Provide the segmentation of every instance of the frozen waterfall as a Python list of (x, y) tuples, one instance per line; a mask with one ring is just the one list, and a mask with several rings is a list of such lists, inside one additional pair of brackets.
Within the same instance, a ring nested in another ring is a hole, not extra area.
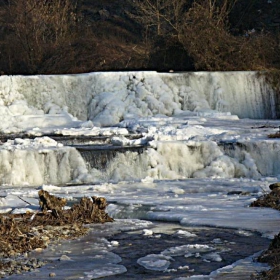
[[(73, 75), (25, 76), (0, 76), (0, 114), (14, 115), (13, 104), (20, 101), (25, 101), (29, 107), (31, 106), (37, 109), (36, 114), (56, 114), (68, 112), (80, 120), (91, 120), (97, 126), (109, 126), (114, 125), (129, 117), (151, 117), (159, 114), (170, 116), (186, 110), (198, 114), (205, 114), (212, 110), (223, 112), (229, 112), (242, 118), (267, 119), (276, 118), (275, 96), (272, 90), (265, 82), (264, 78), (255, 72), (197, 72), (175, 73), (139, 72), (105, 72)], [(31, 115), (31, 111), (26, 109), (21, 115)]]
[[(141, 180), (147, 178), (159, 179), (212, 178), (246, 178), (259, 179), (263, 176), (278, 176), (280, 172), (280, 147), (277, 141), (267, 139), (267, 134), (276, 132), (280, 124), (276, 119), (276, 95), (257, 72), (213, 72), (181, 73), (133, 72), (108, 72), (73, 75), (28, 76), (0, 76), (0, 131), (3, 136), (10, 133), (37, 136), (35, 140), (16, 139), (0, 146), (0, 184), (13, 185), (38, 185), (43, 184), (90, 183), (103, 181)], [(106, 145), (145, 147), (141, 153), (133, 151), (116, 153), (105, 161), (93, 158), (98, 155), (92, 155), (88, 157), (94, 159), (92, 164), (74, 147), (66, 147), (41, 136), (56, 135), (102, 136), (106, 138)], [(131, 140), (124, 138), (130, 135), (141, 135), (139, 139)], [(93, 164), (102, 161), (102, 170)]]

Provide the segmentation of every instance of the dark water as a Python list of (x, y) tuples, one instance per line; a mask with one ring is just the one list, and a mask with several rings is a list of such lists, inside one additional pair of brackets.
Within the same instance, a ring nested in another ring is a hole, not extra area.
[(143, 146), (135, 147), (124, 147), (112, 146), (108, 145), (106, 146), (102, 145), (98, 146), (94, 145), (88, 145), (86, 146), (75, 146), (75, 147), (80, 153), (90, 168), (94, 168), (99, 170), (103, 170), (106, 169), (107, 164), (114, 158), (115, 158), (118, 153), (136, 152), (139, 154), (143, 153), (143, 151), (147, 148)]
[[(50, 273), (56, 273), (55, 279), (88, 279), (84, 273), (102, 267), (102, 269), (112, 266), (112, 262), (116, 265), (126, 266), (127, 272), (117, 275), (104, 277), (109, 280), (118, 279), (173, 279), (177, 277), (184, 277), (201, 274), (206, 275), (217, 269), (231, 264), (239, 260), (247, 257), (267, 248), (269, 244), (269, 240), (254, 232), (249, 236), (233, 229), (201, 227), (183, 227), (177, 224), (171, 223), (154, 223), (151, 227), (153, 235), (144, 235), (141, 229), (133, 230), (129, 230), (124, 226), (122, 227), (122, 221), (119, 220), (114, 223), (110, 223), (102, 225), (92, 225), (90, 234), (80, 239), (72, 241), (55, 242), (46, 250), (42, 253), (31, 253), (29, 257), (34, 257), (49, 261), (47, 265), (34, 272), (11, 276), (7, 279), (50, 279)], [(199, 244), (208, 245), (214, 248), (212, 251), (218, 253), (222, 260), (220, 261), (205, 261), (204, 257), (208, 252), (200, 252), (199, 255), (195, 254), (187, 258), (182, 254), (178, 256), (172, 256), (173, 260), (170, 265), (169, 271), (156, 271), (147, 269), (137, 263), (138, 259), (150, 254), (159, 254), (166, 249), (187, 244)], [(190, 232), (196, 235), (190, 237), (177, 234), (178, 230), (182, 230)], [(106, 241), (104, 244), (104, 237), (109, 241), (116, 241), (120, 244), (117, 246), (106, 246)], [(247, 270), (245, 274), (242, 279), (249, 279), (253, 271)], [(62, 255), (66, 255), (72, 260), (66, 261), (59, 260)], [(179, 269), (177, 268), (188, 265), (189, 269)]]

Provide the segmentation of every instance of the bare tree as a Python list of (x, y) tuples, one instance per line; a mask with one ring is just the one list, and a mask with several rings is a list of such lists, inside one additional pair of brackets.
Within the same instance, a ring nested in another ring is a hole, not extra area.
[(162, 69), (167, 67), (167, 61), (170, 61), (168, 54), (171, 48), (178, 50), (180, 44), (178, 41), (178, 36), (186, 8), (186, 3), (192, 0), (133, 0), (134, 11), (132, 13), (128, 13), (130, 17), (138, 22), (142, 27), (143, 33), (143, 38), (146, 60), (146, 67), (151, 68)]
[(77, 19), (76, 9), (76, 5), (75, 1), (67, 0), (60, 0), (52, 1), (44, 0), (40, 1), (34, 0), (9, 0), (8, 11), (11, 20), (10, 24), (11, 34), (9, 38), (11, 47), (13, 52), (19, 52), (23, 64), (24, 63), (31, 73), (36, 73), (41, 66), (49, 59), (57, 53), (61, 48), (65, 48), (70, 46), (75, 36), (75, 31)]
[(184, 23), (182, 24), (179, 38), (186, 50), (194, 60), (196, 69), (221, 71), (240, 70), (258, 70), (268, 67), (267, 63), (270, 59), (269, 58), (273, 52), (274, 43), (270, 35), (262, 34), (249, 38), (242, 36), (234, 36), (230, 33), (228, 21), (229, 13), (237, 0), (227, 0), (223, 1), (213, 0), (196, 0), (186, 14)]
[(164, 35), (169, 32), (177, 32), (179, 27), (180, 22), (184, 11), (184, 7), (186, 0), (135, 0), (134, 3), (136, 13), (132, 16), (140, 23), (145, 26), (147, 35), (151, 30), (151, 29), (155, 29), (155, 34), (161, 36), (159, 35)]

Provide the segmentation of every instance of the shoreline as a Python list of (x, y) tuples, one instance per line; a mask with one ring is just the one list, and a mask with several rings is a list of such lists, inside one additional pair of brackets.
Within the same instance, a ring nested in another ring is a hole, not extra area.
[(87, 234), (89, 230), (84, 224), (112, 222), (113, 220), (105, 211), (107, 204), (106, 199), (98, 197), (86, 198), (82, 198), (78, 204), (74, 204), (70, 209), (62, 210), (66, 204), (66, 200), (51, 195), (47, 192), (42, 190), (38, 192), (41, 211), (33, 213), (28, 212), (25, 214), (0, 214), (0, 259), (0, 277), (4, 277), (13, 274), (19, 274), (25, 271), (31, 271), (43, 266), (45, 263), (35, 258), (28, 260), (27, 253), (33, 251), (41, 252), (48, 247), (49, 243), (55, 240), (63, 240), (76, 239)]
[[(280, 249), (280, 232), (276, 235), (275, 235), (269, 246), (269, 248), (262, 253), (258, 258), (259, 262), (267, 263), (272, 267), (268, 271), (264, 271), (255, 279), (264, 280), (275, 280), (280, 279), (280, 268), (279, 263)], [(271, 192), (264, 195), (249, 205), (252, 207), (268, 207), (280, 211), (280, 182), (269, 185)]]

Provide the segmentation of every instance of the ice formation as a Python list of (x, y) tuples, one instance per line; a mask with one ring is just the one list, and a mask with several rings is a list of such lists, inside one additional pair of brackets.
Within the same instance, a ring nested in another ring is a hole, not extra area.
[[(97, 126), (111, 126), (117, 124), (122, 120), (143, 117), (150, 117), (160, 115), (170, 116), (182, 113), (193, 115), (210, 116), (219, 112), (229, 112), (242, 118), (275, 118), (275, 97), (273, 92), (257, 72), (213, 72), (179, 73), (135, 72), (109, 72), (107, 73), (95, 73), (75, 75), (35, 76), (1, 76), (0, 101), (0, 114), (5, 117), (5, 124), (1, 123), (1, 130), (7, 129), (7, 123), (17, 127), (17, 115), (25, 116), (19, 118), (23, 123), (29, 118), (35, 122), (34, 114), (39, 118), (44, 112), (51, 120), (55, 116), (60, 119), (61, 125), (80, 126), (74, 122), (78, 119), (83, 121), (90, 120)], [(28, 129), (28, 124), (22, 127)], [(49, 125), (51, 121), (43, 126)]]
[(121, 274), (125, 273), (127, 270), (123, 265), (111, 264), (106, 264), (105, 268), (104, 265), (100, 264), (102, 265), (95, 265), (95, 267), (92, 271), (88, 272), (85, 272), (86, 279), (97, 279), (109, 276)]
[(33, 140), (20, 139), (10, 140), (0, 147), (0, 184), (13, 185), (21, 186), (22, 185), (39, 185), (45, 182), (51, 182), (55, 184), (59, 184), (62, 182), (69, 182), (75, 179), (78, 181), (79, 177), (88, 176), (88, 171), (85, 163), (79, 152), (75, 148), (65, 147), (48, 137), (44, 137)]
[(163, 271), (167, 270), (172, 260), (172, 258), (171, 257), (160, 254), (151, 254), (137, 260), (137, 263), (140, 265), (144, 266), (146, 269), (159, 271)]
[[(114, 225), (103, 225), (100, 229), (103, 234), (137, 229), (143, 238), (162, 238), (163, 233), (170, 232), (167, 224), (164, 232), (158, 232), (152, 222), (126, 219), (142, 219), (178, 223), (184, 226), (212, 226), (234, 228), (237, 234), (247, 236), (253, 231), (257, 231), (270, 238), (279, 231), (279, 213), (271, 209), (254, 209), (247, 207), (258, 196), (267, 191), (269, 183), (280, 180), (280, 144), (278, 139), (268, 139), (267, 135), (279, 131), (280, 121), (276, 119), (276, 97), (261, 75), (255, 72), (169, 73), (143, 72), (120, 72), (116, 73), (95, 73), (76, 75), (34, 76), (0, 76), (0, 136), (21, 133), (18, 137), (0, 143), (0, 213), (11, 212), (18, 213), (37, 210), (38, 187), (71, 200), (83, 196), (105, 196), (109, 202), (108, 213), (116, 219)], [(224, 241), (218, 238), (207, 244), (185, 245), (166, 248), (160, 253), (142, 256), (137, 263), (149, 270), (167, 271), (175, 256), (200, 258), (206, 262), (222, 262), (218, 248)], [(95, 264), (84, 270), (82, 277), (90, 279), (125, 273), (127, 268), (118, 264), (121, 258), (106, 251), (120, 245), (118, 241), (105, 242), (102, 238), (91, 246), (100, 248), (91, 260)], [(78, 144), (65, 144), (44, 135), (72, 137), (92, 137), (86, 143), (95, 149), (81, 150)], [(245, 259), (230, 266), (229, 270), (240, 276), (246, 273), (251, 264)], [(173, 234), (180, 238), (195, 238), (195, 234), (186, 230), (176, 230)], [(227, 267), (200, 278), (223, 277)], [(189, 265), (177, 267), (189, 271)], [(105, 144), (107, 150), (100, 149), (100, 143)], [(92, 140), (99, 137), (99, 143)], [(80, 264), (75, 261), (77, 270)]]
[[(239, 118), (272, 118), (276, 117), (274, 93), (259, 74), (254, 72), (240, 72), (224, 73), (220, 72), (178, 73), (133, 72), (111, 72), (74, 75), (36, 76), (1, 76), (0, 99), (0, 114), (1, 118), (0, 129), (3, 133), (14, 133), (25, 132), (30, 135), (39, 136), (49, 133), (68, 135), (105, 136), (111, 137), (110, 143), (115, 146), (128, 146), (147, 145), (148, 149), (142, 154), (131, 152), (118, 154), (102, 173), (95, 169), (88, 169), (88, 165), (75, 149), (65, 147), (39, 148), (34, 146), (25, 149), (23, 142), (0, 146), (1, 159), (0, 184), (16, 185), (23, 184), (39, 185), (43, 183), (60, 184), (71, 182), (93, 182), (107, 180), (115, 181), (147, 178), (162, 179), (174, 179), (196, 177), (221, 177), (225, 178), (242, 177), (258, 178), (269, 175), (277, 175), (279, 170), (279, 143), (265, 141), (252, 143), (252, 133), (248, 135), (249, 123), (244, 129), (244, 122)], [(243, 148), (235, 144), (234, 150), (224, 149), (219, 143), (243, 143)], [(126, 137), (130, 132), (143, 134), (141, 138), (130, 140)], [(240, 134), (247, 134), (249, 138), (240, 139)], [(269, 162), (261, 160), (265, 156), (269, 155)]]

